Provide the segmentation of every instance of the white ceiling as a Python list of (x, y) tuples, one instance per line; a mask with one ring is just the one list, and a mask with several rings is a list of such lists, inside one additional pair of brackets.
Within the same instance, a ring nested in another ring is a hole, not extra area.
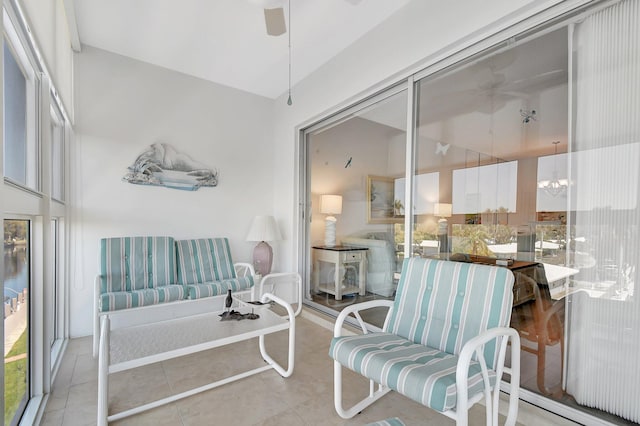
[[(276, 37), (266, 35), (263, 10), (256, 0), (76, 0), (74, 8), (78, 34), (81, 43), (270, 98), (275, 98), (286, 92), (288, 87), (288, 34)], [(411, 0), (291, 0), (292, 85), (301, 80), (406, 4)], [(285, 17), (288, 13), (285, 0), (281, 0), (285, 5)]]

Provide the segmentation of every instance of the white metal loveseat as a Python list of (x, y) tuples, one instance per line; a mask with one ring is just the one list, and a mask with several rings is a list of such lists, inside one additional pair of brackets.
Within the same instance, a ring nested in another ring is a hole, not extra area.
[[(508, 327), (511, 314), (514, 276), (507, 268), (419, 258), (405, 259), (394, 301), (376, 300), (353, 305), (343, 310), (337, 319), (329, 354), (334, 360), (334, 399), (336, 412), (344, 419), (352, 418), (392, 389), (424, 405), (455, 419), (458, 425), (467, 425), (469, 408), (478, 401), (485, 400), (487, 424), (497, 425), (500, 384), (504, 372), (510, 374), (510, 392), (507, 425), (515, 424), (518, 407), (520, 344), (518, 332)], [(342, 402), (342, 366), (363, 375), (371, 381), (369, 395), (351, 408), (345, 409)], [(381, 332), (369, 332), (358, 311), (382, 306), (390, 308)], [(343, 335), (343, 324), (349, 314), (354, 314), (365, 334)], [(511, 349), (511, 369), (504, 366), (508, 342)]]
[(228, 238), (210, 238), (179, 240), (166, 236), (104, 237), (100, 242), (99, 272), (94, 281), (94, 316), (93, 353), (95, 358), (98, 353), (101, 318), (109, 315), (112, 327), (143, 322), (161, 321), (187, 313), (192, 314), (215, 311), (223, 308), (227, 290), (232, 290), (234, 297), (246, 300), (259, 300), (266, 290), (273, 294), (289, 287), (297, 296), (296, 316), (300, 313), (302, 306), (301, 277), (296, 273), (277, 273), (266, 275), (257, 283), (253, 265), (246, 263), (233, 262)]

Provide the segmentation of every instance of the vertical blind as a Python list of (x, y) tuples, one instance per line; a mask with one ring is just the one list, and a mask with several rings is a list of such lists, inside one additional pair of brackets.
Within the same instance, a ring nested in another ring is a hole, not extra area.
[(637, 169), (640, 162), (640, 22), (640, 0), (624, 0), (591, 15), (575, 26), (573, 45), (575, 130), (571, 148), (571, 186), (570, 210), (574, 212), (572, 256), (585, 259), (574, 284), (578, 290), (569, 297), (566, 378), (567, 391), (579, 404), (600, 409), (635, 422), (640, 422), (640, 371), (637, 364), (640, 351), (640, 315), (639, 296), (634, 287), (640, 261), (640, 211), (637, 205), (639, 186)]

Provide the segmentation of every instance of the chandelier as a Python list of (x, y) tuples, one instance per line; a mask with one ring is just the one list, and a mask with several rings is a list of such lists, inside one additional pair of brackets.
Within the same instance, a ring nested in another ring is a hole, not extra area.
[(569, 182), (568, 179), (558, 179), (557, 160), (557, 146), (561, 141), (554, 141), (551, 143), (555, 146), (554, 159), (554, 169), (552, 173), (552, 180), (543, 180), (538, 182), (538, 188), (541, 189), (551, 196), (556, 197), (566, 192), (568, 187)]

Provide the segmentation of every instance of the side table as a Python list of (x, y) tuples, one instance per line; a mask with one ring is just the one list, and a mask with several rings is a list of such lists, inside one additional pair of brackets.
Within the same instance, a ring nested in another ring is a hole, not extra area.
[[(321, 291), (330, 294), (334, 295), (336, 300), (341, 300), (343, 295), (357, 293), (364, 296), (366, 292), (367, 248), (347, 246), (313, 246), (313, 253), (314, 264), (313, 273), (313, 286), (315, 292)], [(335, 267), (333, 283), (320, 283), (320, 262), (332, 263)], [(358, 267), (358, 285), (354, 286), (347, 283), (343, 286), (343, 279), (345, 275), (345, 271), (348, 266)]]

